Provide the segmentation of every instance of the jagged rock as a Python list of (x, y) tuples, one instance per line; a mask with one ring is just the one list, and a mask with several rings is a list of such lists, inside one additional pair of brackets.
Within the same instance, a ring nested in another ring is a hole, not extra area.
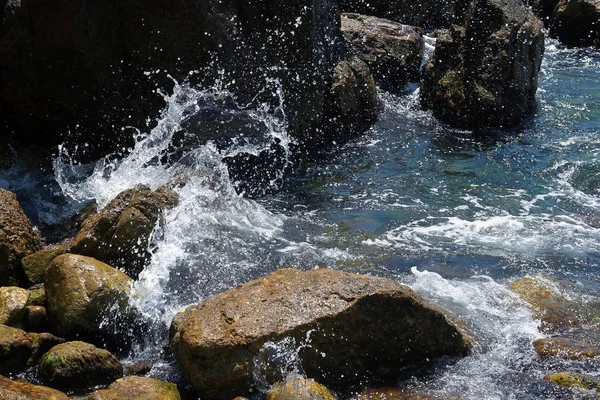
[(40, 386), (29, 383), (22, 380), (14, 381), (5, 377), (0, 375), (0, 398), (7, 400), (69, 400), (69, 397), (60, 391), (43, 386)]
[(401, 24), (388, 20), (356, 14), (342, 14), (341, 25), (342, 32), (353, 53), (366, 63), (372, 73), (376, 83), (384, 89), (397, 92), (402, 91), (408, 81), (418, 81), (424, 48), (424, 43), (420, 28)]
[(117, 346), (126, 345), (131, 338), (125, 332), (131, 331), (133, 322), (136, 317), (135, 310), (129, 306), (129, 297), (132, 293), (133, 280), (123, 273), (93, 258), (71, 254), (63, 254), (54, 259), (47, 271), (44, 285), (47, 296), (47, 310), (50, 324), (59, 335), (66, 338), (72, 338), (79, 337), (98, 345)]
[(20, 329), (9, 327), (5, 325), (0, 325), (0, 374), (21, 372), (27, 367), (31, 360), (33, 354), (34, 346), (32, 338), (24, 331)]
[(21, 265), (21, 259), (25, 256), (39, 250), (41, 246), (40, 239), (33, 227), (21, 208), (15, 194), (9, 191), (0, 188), (0, 286), (13, 285), (18, 285), (25, 282), (25, 277)]
[(544, 377), (544, 379), (554, 384), (565, 387), (570, 388), (577, 388), (591, 390), (595, 390), (600, 392), (600, 380), (592, 376), (577, 373), (573, 372), (560, 372), (558, 373), (550, 374)]
[(25, 329), (29, 332), (40, 332), (47, 331), (47, 311), (45, 307), (41, 306), (27, 306), (25, 315), (24, 319), (24, 323)]
[(45, 273), (51, 262), (58, 256), (67, 252), (68, 248), (62, 245), (50, 245), (43, 249), (27, 256), (23, 258), (21, 262), (25, 273), (32, 285), (43, 283), (44, 279)]
[(562, 42), (570, 46), (593, 46), (600, 47), (600, 0), (560, 0), (553, 10), (553, 14), (549, 26), (549, 32), (552, 37), (556, 37)]
[(117, 358), (107, 350), (100, 349), (88, 343), (77, 341), (61, 343), (49, 350), (41, 359), (39, 365), (39, 373), (45, 385), (59, 389), (68, 390), (89, 388), (99, 385), (110, 384), (123, 376), (123, 367)]
[(555, 337), (553, 338), (544, 338), (538, 339), (533, 342), (533, 346), (540, 357), (544, 358), (553, 357), (558, 357), (573, 360), (578, 360), (595, 357), (600, 355), (600, 349), (596, 346), (592, 344), (568, 338)]
[(324, 269), (303, 272), (293, 269), (283, 269), (223, 293), (180, 311), (172, 321), (170, 336), (176, 359), (187, 377), (202, 398), (229, 399), (236, 395), (247, 394), (253, 382), (253, 360), (258, 357), (265, 342), (276, 342), (288, 337), (299, 346), (310, 331), (310, 346), (301, 347), (298, 354), (307, 376), (323, 382), (360, 379), (366, 373), (379, 371), (383, 368), (397, 368), (444, 355), (463, 355), (470, 351), (471, 337), (463, 328), (454, 324), (445, 312), (421, 298), (409, 288), (394, 281)]
[(432, 109), (435, 116), (444, 122), (459, 128), (479, 129), (491, 127), (509, 128), (520, 123), (537, 109), (535, 96), (544, 47), (543, 23), (519, 0), (473, 0), (466, 5), (449, 30), (442, 31), (438, 36), (435, 51), (423, 70), (421, 89), (421, 103), (425, 108)]
[(0, 287), (0, 324), (12, 326), (22, 327), (26, 313), (26, 307), (29, 301), (30, 293), (28, 290), (12, 286), (5, 287)]
[(148, 245), (151, 233), (161, 218), (164, 210), (174, 207), (177, 203), (177, 195), (172, 191), (152, 191), (144, 185), (139, 185), (132, 189), (127, 190), (121, 193), (98, 213), (91, 216), (83, 222), (81, 229), (72, 242), (69, 252), (92, 257), (122, 270), (134, 278), (141, 272), (149, 256)]
[(45, 306), (46, 300), (46, 296), (44, 287), (42, 283), (33, 286), (29, 288), (30, 295), (28, 305), (33, 306)]
[(337, 397), (327, 388), (312, 379), (308, 379), (298, 374), (293, 374), (284, 381), (276, 384), (269, 390), (266, 400), (337, 400)]
[(340, 6), (343, 12), (350, 12), (376, 16), (400, 22), (400, 23), (423, 27), (428, 29), (447, 28), (453, 21), (455, 14), (455, 10), (458, 0), (340, 0)]
[(148, 400), (180, 400), (181, 397), (176, 384), (143, 377), (130, 376), (118, 380), (109, 386), (109, 388), (104, 390), (99, 390), (87, 396), (84, 400), (118, 400), (125, 399)]

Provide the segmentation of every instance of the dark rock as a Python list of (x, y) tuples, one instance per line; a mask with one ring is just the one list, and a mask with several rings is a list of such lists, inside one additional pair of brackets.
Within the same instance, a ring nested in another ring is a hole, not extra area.
[(33, 354), (34, 344), (32, 338), (24, 331), (20, 329), (9, 327), (5, 325), (0, 325), (0, 373), (3, 374), (20, 372), (26, 369)]
[(392, 21), (374, 17), (369, 17), (357, 14), (342, 14), (341, 27), (345, 40), (349, 44), (351, 51), (367, 64), (372, 73), (376, 83), (384, 89), (397, 92), (402, 91), (408, 81), (418, 81), (424, 48), (424, 43), (420, 28), (400, 24)]
[(266, 400), (337, 400), (337, 397), (325, 387), (312, 379), (308, 379), (297, 374), (292, 374), (285, 381), (275, 384), (269, 391)]
[(546, 26), (550, 20), (556, 7), (560, 0), (530, 0), (524, 2), (531, 6), (533, 10), (539, 18), (543, 21)]
[(84, 400), (120, 400), (125, 399), (148, 400), (181, 400), (180, 394), (177, 388), (176, 384), (157, 380), (156, 379), (130, 376), (118, 380), (109, 386), (109, 388), (104, 390), (99, 390), (87, 396)]
[(109, 384), (123, 376), (123, 368), (118, 359), (108, 351), (84, 342), (75, 341), (59, 344), (48, 351), (41, 359), (39, 365), (39, 373), (45, 385), (58, 389), (69, 390), (90, 388), (97, 385)]
[(24, 325), (26, 330), (29, 332), (40, 332), (47, 331), (47, 312), (45, 307), (41, 306), (27, 306), (24, 321), (25, 321)]
[(145, 362), (139, 362), (137, 363), (125, 366), (125, 374), (129, 376), (134, 375), (144, 375), (148, 374), (151, 370), (153, 366)]
[(69, 400), (69, 397), (60, 391), (43, 386), (34, 385), (23, 380), (15, 381), (12, 380), (0, 375), (0, 398), (7, 400)]
[(21, 259), (25, 256), (39, 250), (41, 246), (40, 239), (38, 235), (25, 215), (18, 202), (15, 194), (4, 189), (0, 189), (0, 286), (13, 285), (20, 285), (26, 280), (21, 266)]
[(435, 116), (444, 122), (459, 128), (479, 129), (491, 127), (507, 128), (517, 125), (536, 110), (535, 96), (544, 46), (543, 23), (519, 0), (475, 0), (468, 2), (464, 0), (466, 6), (449, 30), (441, 32), (438, 37), (435, 51), (423, 70), (421, 90), (421, 103), (426, 108), (432, 109)]
[(173, 320), (170, 334), (175, 356), (184, 373), (202, 398), (229, 399), (236, 395), (247, 394), (253, 382), (252, 368), (266, 341), (276, 342), (287, 338), (300, 345), (310, 331), (310, 346), (301, 347), (298, 354), (307, 376), (326, 383), (360, 379), (365, 374), (378, 372), (386, 368), (398, 368), (444, 355), (458, 356), (468, 353), (471, 347), (471, 340), (467, 331), (452, 323), (445, 312), (421, 298), (409, 288), (394, 281), (324, 269), (301, 272), (293, 269), (283, 269), (257, 280), (250, 282), (180, 311)]
[(136, 316), (135, 312), (129, 305), (129, 297), (132, 292), (133, 281), (128, 276), (106, 264), (89, 257), (70, 254), (64, 254), (54, 259), (46, 274), (45, 284), (49, 322), (58, 335), (67, 338), (81, 337), (95, 344), (116, 347), (127, 344), (131, 338), (125, 333), (132, 329)]
[(59, 255), (66, 253), (68, 247), (61, 245), (50, 245), (41, 250), (27, 256), (23, 258), (21, 262), (25, 273), (31, 284), (36, 284), (43, 283), (44, 279), (45, 273), (51, 262)]
[(538, 339), (533, 342), (533, 346), (540, 357), (545, 358), (554, 357), (558, 357), (571, 360), (581, 360), (587, 358), (591, 358), (600, 355), (600, 349), (596, 346), (592, 344), (568, 338), (556, 337), (551, 338), (546, 338)]
[(26, 307), (29, 301), (30, 293), (28, 290), (12, 286), (8, 286), (6, 287), (0, 287), (0, 324), (11, 326), (22, 327), (26, 313)]
[(31, 337), (33, 344), (33, 354), (31, 362), (35, 363), (47, 352), (52, 348), (56, 346), (65, 342), (65, 340), (46, 332), (40, 333), (31, 333), (31, 332), (27, 334)]
[(600, 0), (560, 0), (554, 9), (549, 28), (550, 36), (556, 37), (562, 42), (569, 46), (593, 46), (600, 47)]

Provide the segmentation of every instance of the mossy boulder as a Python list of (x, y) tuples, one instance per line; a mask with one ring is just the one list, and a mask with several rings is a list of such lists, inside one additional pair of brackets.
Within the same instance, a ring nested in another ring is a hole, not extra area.
[(153, 191), (143, 185), (139, 185), (134, 188), (122, 192), (98, 213), (90, 216), (82, 224), (81, 229), (72, 242), (69, 252), (92, 257), (120, 269), (134, 278), (140, 273), (149, 257), (148, 246), (151, 233), (161, 219), (163, 210), (176, 206), (178, 200), (176, 193), (168, 189)]
[[(446, 312), (422, 298), (409, 288), (391, 280), (324, 269), (305, 271), (282, 269), (206, 300), (179, 312), (173, 319), (170, 334), (175, 356), (184, 373), (203, 399), (230, 399), (237, 395), (247, 395), (254, 382), (253, 373), (255, 359), (263, 355), (266, 342), (277, 343), (287, 338), (298, 347), (298, 357), (307, 376), (324, 383), (359, 380), (366, 375), (386, 369), (400, 368), (442, 356), (461, 356), (470, 352), (472, 336)], [(300, 346), (310, 332), (310, 346)], [(268, 369), (265, 374), (271, 381)]]
[(67, 246), (61, 245), (50, 245), (43, 249), (24, 257), (21, 261), (24, 271), (30, 283), (35, 285), (36, 284), (43, 283), (46, 271), (55, 257), (67, 252)]
[(538, 339), (533, 342), (533, 347), (541, 358), (558, 357), (571, 360), (581, 360), (587, 358), (592, 358), (600, 355), (600, 350), (596, 345), (589, 343), (568, 338), (558, 337), (551, 338), (546, 338)]
[(117, 358), (107, 350), (98, 348), (91, 344), (79, 341), (61, 343), (44, 354), (39, 363), (39, 374), (45, 385), (55, 388), (69, 390), (90, 388), (97, 385), (109, 384), (123, 376), (123, 367)]
[(28, 290), (13, 286), (11, 287), (0, 287), (0, 324), (12, 326), (22, 327), (26, 313), (26, 307), (29, 301), (30, 293)]
[(131, 337), (125, 333), (132, 330), (136, 321), (137, 314), (135, 309), (129, 305), (129, 299), (132, 294), (133, 280), (118, 270), (93, 258), (71, 254), (63, 254), (54, 259), (46, 274), (44, 285), (47, 297), (47, 310), (50, 324), (58, 335), (67, 338), (81, 338), (101, 346), (106, 345), (116, 349), (129, 343)]
[(97, 391), (84, 398), (84, 400), (120, 400), (125, 399), (148, 400), (181, 400), (181, 396), (179, 392), (176, 384), (145, 377), (130, 376), (118, 380), (112, 384), (106, 389)]
[(22, 380), (14, 381), (5, 377), (0, 374), (0, 398), (7, 400), (69, 400), (69, 397), (64, 393), (54, 389), (43, 386), (35, 385)]
[(24, 213), (14, 193), (0, 188), (0, 286), (13, 285), (19, 286), (25, 283), (26, 278), (21, 265), (22, 258), (41, 249), (41, 242), (38, 233), (33, 228), (31, 223)]
[(337, 397), (326, 387), (320, 384), (312, 379), (308, 379), (298, 374), (293, 374), (284, 381), (276, 384), (269, 390), (266, 400), (337, 400)]
[(34, 350), (34, 342), (31, 336), (22, 330), (4, 325), (0, 325), (0, 373), (3, 374), (21, 372), (27, 367), (31, 360)]
[(594, 390), (600, 392), (600, 380), (592, 376), (582, 374), (573, 372), (560, 372), (558, 373), (550, 374), (544, 377), (544, 380), (548, 381), (552, 383), (563, 387), (572, 388), (584, 389), (589, 390)]

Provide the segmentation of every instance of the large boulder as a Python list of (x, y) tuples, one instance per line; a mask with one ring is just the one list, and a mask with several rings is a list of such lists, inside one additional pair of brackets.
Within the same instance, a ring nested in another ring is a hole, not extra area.
[[(297, 344), (298, 357), (307, 376), (325, 383), (358, 380), (366, 374), (386, 369), (399, 368), (445, 355), (458, 356), (469, 352), (471, 343), (468, 333), (452, 322), (449, 316), (439, 308), (422, 299), (410, 289), (394, 281), (324, 269), (308, 271), (284, 269), (223, 293), (180, 311), (173, 319), (170, 335), (175, 357), (189, 380), (202, 398), (229, 399), (237, 395), (249, 393), (253, 383), (254, 361), (264, 357), (263, 345), (268, 342), (272, 344), (285, 339)], [(260, 376), (270, 377), (271, 372), (261, 367)], [(300, 345), (309, 340), (310, 346)]]
[(600, 0), (560, 0), (554, 9), (549, 26), (549, 32), (552, 37), (556, 37), (562, 42), (570, 46), (593, 46), (600, 47)]
[(71, 253), (89, 256), (118, 268), (134, 278), (140, 273), (149, 257), (148, 246), (150, 237), (153, 230), (162, 217), (163, 210), (174, 207), (177, 203), (177, 196), (173, 191), (167, 190), (152, 191), (147, 186), (140, 185), (121, 193), (98, 213), (90, 216), (82, 224), (81, 229), (72, 242), (69, 252)]
[(25, 318), (30, 294), (28, 290), (17, 287), (6, 286), (8, 287), (0, 287), (0, 324), (21, 327)]
[(519, 0), (473, 0), (465, 5), (464, 9), (457, 17), (453, 26), (439, 34), (434, 54), (424, 68), (421, 89), (421, 103), (426, 108), (432, 109), (435, 116), (444, 122), (456, 127), (469, 129), (493, 127), (508, 128), (518, 124), (536, 109), (536, 100), (535, 96), (544, 47), (543, 23)]
[(21, 259), (25, 256), (39, 250), (41, 246), (39, 235), (33, 228), (31, 223), (25, 215), (14, 193), (0, 188), (0, 286), (13, 285), (18, 285), (26, 281), (21, 265)]
[(44, 285), (47, 297), (47, 308), (50, 324), (59, 335), (66, 338), (82, 338), (95, 344), (111, 346), (117, 348), (122, 345), (126, 345), (131, 338), (125, 333), (130, 331), (136, 317), (135, 311), (129, 304), (129, 299), (132, 294), (133, 281), (128, 276), (106, 264), (92, 258), (73, 254), (63, 254), (54, 259), (47, 272)]
[(99, 390), (87, 396), (84, 400), (118, 400), (125, 399), (148, 400), (181, 400), (181, 396), (179, 392), (176, 384), (157, 380), (150, 378), (130, 376), (118, 380), (109, 386), (107, 389)]
[(419, 80), (420, 69), (424, 47), (424, 43), (420, 28), (402, 24), (388, 20), (356, 14), (342, 14), (341, 25), (342, 33), (352, 52), (367, 64), (372, 73), (376, 83), (384, 89), (398, 92), (403, 90), (404, 86), (410, 81), (414, 82)]
[(0, 375), (0, 398), (8, 400), (69, 400), (69, 397), (60, 391), (43, 386), (35, 385), (22, 380), (14, 381), (5, 377)]

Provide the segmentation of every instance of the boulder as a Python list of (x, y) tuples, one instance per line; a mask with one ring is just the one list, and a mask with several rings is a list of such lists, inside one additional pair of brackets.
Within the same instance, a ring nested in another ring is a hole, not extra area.
[[(175, 356), (184, 373), (202, 398), (229, 399), (235, 396), (249, 393), (253, 382), (254, 361), (260, 358), (265, 344), (289, 339), (298, 346), (298, 357), (307, 376), (325, 383), (360, 380), (366, 374), (403, 367), (445, 355), (454, 356), (464, 355), (470, 351), (471, 339), (468, 332), (454, 323), (449, 315), (434, 305), (422, 299), (410, 289), (394, 281), (324, 269), (308, 271), (283, 269), (223, 293), (180, 311), (172, 321), (170, 336)], [(300, 346), (306, 341), (310, 342), (310, 346)], [(262, 371), (266, 377), (270, 371)]]
[(560, 372), (558, 373), (550, 374), (545, 376), (544, 379), (552, 383), (563, 387), (572, 388), (584, 389), (589, 390), (595, 390), (600, 392), (600, 380), (592, 376), (577, 373), (573, 372)]
[(352, 52), (367, 64), (376, 83), (385, 90), (400, 92), (408, 82), (419, 81), (420, 69), (424, 48), (424, 43), (420, 28), (402, 24), (379, 18), (347, 13), (342, 15), (341, 28), (344, 38), (350, 47)]
[(70, 253), (89, 256), (120, 269), (134, 278), (140, 273), (149, 257), (148, 247), (150, 236), (155, 227), (162, 217), (163, 210), (174, 207), (177, 203), (177, 195), (171, 191), (151, 191), (147, 186), (139, 185), (134, 188), (122, 192), (98, 213), (87, 218), (82, 224), (81, 229), (74, 239), (69, 250)]
[(118, 380), (112, 384), (106, 389), (97, 391), (84, 398), (84, 400), (118, 400), (125, 399), (148, 400), (180, 400), (181, 397), (176, 384), (143, 377), (130, 376)]
[(466, 5), (451, 27), (438, 35), (436, 47), (432, 56), (423, 69), (421, 87), (421, 105), (433, 111), (434, 116), (451, 126), (470, 129), (482, 129), (491, 127), (508, 128), (517, 125), (534, 112), (537, 106), (535, 96), (544, 47), (543, 23), (519, 0), (473, 0)]
[(337, 397), (325, 387), (312, 379), (307, 379), (299, 374), (292, 374), (283, 381), (276, 384), (269, 390), (266, 400), (337, 400)]
[(50, 324), (59, 335), (66, 338), (83, 338), (90, 342), (101, 346), (105, 344), (112, 347), (126, 345), (131, 338), (125, 333), (131, 330), (136, 317), (135, 310), (129, 306), (129, 298), (132, 294), (133, 280), (123, 273), (106, 264), (92, 258), (73, 254), (63, 254), (54, 259), (47, 271), (44, 285), (47, 296), (47, 310)]
[(569, 46), (593, 46), (600, 47), (600, 0), (560, 0), (553, 10), (553, 14), (549, 26), (549, 33), (551, 37), (555, 37)]
[(21, 208), (15, 194), (9, 191), (0, 188), (0, 286), (13, 285), (20, 285), (26, 280), (21, 266), (21, 259), (25, 256), (39, 250), (41, 246), (40, 238)]
[(20, 329), (9, 327), (5, 325), (0, 325), (0, 374), (15, 373), (25, 370), (28, 365), (31, 361), (34, 349), (34, 344), (32, 338), (24, 331)]
[(47, 270), (53, 260), (58, 256), (67, 252), (68, 248), (63, 245), (50, 245), (39, 251), (24, 257), (21, 261), (24, 271), (30, 283), (34, 285), (36, 284), (43, 283), (46, 270)]
[(39, 374), (45, 385), (58, 389), (69, 390), (90, 388), (99, 385), (109, 384), (123, 376), (123, 367), (117, 358), (107, 350), (97, 348), (91, 344), (78, 341), (61, 343), (49, 350), (41, 359), (39, 365)]
[(5, 287), (0, 287), (0, 324), (21, 327), (23, 324), (26, 314), (26, 308), (29, 300), (30, 294), (28, 290), (12, 286), (7, 286)]
[(14, 381), (5, 377), (0, 375), (0, 398), (8, 400), (69, 400), (69, 397), (60, 391), (43, 386), (38, 386), (22, 380)]
[(581, 360), (587, 358), (591, 358), (600, 355), (600, 349), (593, 344), (568, 338), (556, 337), (551, 338), (544, 338), (538, 339), (533, 342), (533, 347), (541, 358), (558, 357), (571, 360)]
[(37, 361), (47, 352), (52, 348), (56, 346), (65, 342), (65, 340), (46, 332), (38, 333), (30, 332), (28, 334), (31, 339), (33, 343), (33, 355), (31, 360), (31, 364), (37, 364)]

